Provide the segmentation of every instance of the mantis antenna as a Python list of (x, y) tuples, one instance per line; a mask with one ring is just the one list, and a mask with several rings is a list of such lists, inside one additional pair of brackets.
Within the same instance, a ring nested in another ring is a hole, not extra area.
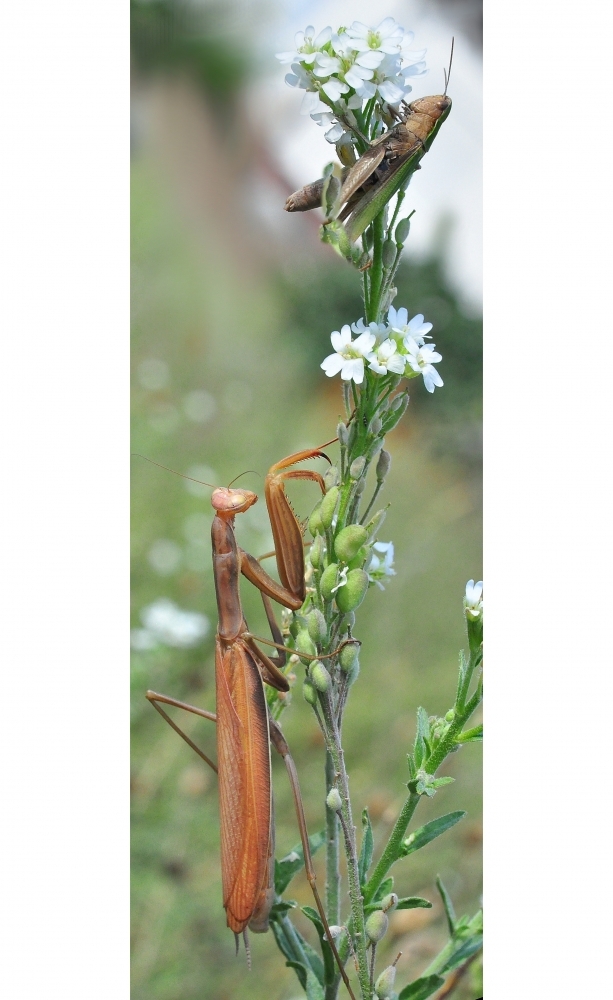
[(244, 475), (251, 473), (260, 476), (260, 474), (255, 470), (247, 470), (241, 473), (237, 476), (229, 483), (227, 488), (229, 489), (232, 485), (234, 483), (240, 478)]
[(185, 475), (169, 468), (146, 457), (138, 453), (131, 453), (133, 456), (142, 458), (146, 461), (185, 479), (207, 486), (213, 489), (217, 488), (211, 484), (210, 484)]
[(446, 96), (450, 75), (453, 57), (454, 49), (454, 36), (452, 38), (450, 57), (448, 70), (444, 70), (445, 87), (444, 92), (444, 96)]

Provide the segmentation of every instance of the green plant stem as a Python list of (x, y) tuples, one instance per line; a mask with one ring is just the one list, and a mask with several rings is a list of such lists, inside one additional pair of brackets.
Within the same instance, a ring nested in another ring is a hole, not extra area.
[[(340, 904), (339, 839), (338, 819), (336, 813), (326, 805), (326, 911), (329, 924), (337, 926), (340, 922)], [(326, 795), (335, 785), (335, 772), (333, 760), (328, 751), (326, 751)]]
[(360, 523), (363, 525), (365, 524), (380, 491), (383, 485), (383, 480), (378, 480), (373, 494), (364, 514), (361, 519)]
[(375, 218), (373, 222), (373, 260), (370, 272), (370, 284), (369, 307), (367, 314), (367, 322), (378, 322), (380, 303), (381, 286), (383, 275), (383, 247), (385, 232), (385, 210), (382, 210)]
[(381, 857), (364, 888), (364, 901), (367, 905), (374, 897), (377, 890), (391, 867), (398, 858), (402, 841), (405, 835), (407, 828), (421, 797), (416, 793), (411, 792), (400, 813)]
[(369, 971), (366, 953), (366, 945), (364, 924), (363, 901), (359, 879), (357, 848), (349, 794), (348, 777), (344, 761), (344, 754), (337, 725), (333, 714), (328, 696), (322, 695), (321, 700), (325, 721), (324, 734), (329, 752), (332, 758), (342, 802), (341, 814), (346, 843), (346, 855), (352, 925), (354, 929), (354, 940), (358, 965), (358, 977), (363, 1000), (370, 1000), (371, 996)]

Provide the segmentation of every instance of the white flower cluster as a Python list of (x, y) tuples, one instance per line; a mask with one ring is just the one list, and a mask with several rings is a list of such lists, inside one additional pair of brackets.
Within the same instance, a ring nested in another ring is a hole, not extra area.
[(276, 54), (281, 63), (290, 64), (292, 72), (286, 75), (286, 82), (291, 86), (306, 90), (300, 113), (310, 115), (321, 126), (333, 126), (326, 134), (326, 139), (333, 144), (342, 141), (345, 131), (339, 120), (357, 125), (353, 111), (362, 111), (363, 102), (376, 98), (387, 105), (396, 106), (413, 90), (408, 79), (426, 72), (425, 51), (408, 51), (414, 34), (406, 31), (391, 17), (387, 17), (374, 29), (356, 21), (348, 28), (339, 28), (335, 34), (329, 26), (316, 36), (313, 25), (296, 34), (296, 50)]
[[(406, 308), (396, 309), (390, 306), (387, 323), (365, 325), (363, 319), (351, 325), (344, 325), (341, 330), (332, 332), (331, 339), (335, 352), (324, 359), (321, 365), (327, 376), (332, 377), (340, 372), (342, 379), (360, 384), (364, 381), (365, 360), (369, 368), (378, 375), (395, 374), (411, 378), (422, 375), (426, 389), (433, 393), (435, 386), (443, 386), (443, 380), (433, 364), (442, 361), (442, 356), (434, 350), (435, 344), (425, 344), (425, 339), (430, 337), (431, 323), (425, 323), (423, 314), (416, 315), (409, 322)], [(359, 336), (352, 340), (352, 331)]]
[(367, 567), (370, 582), (375, 583), (379, 589), (384, 590), (383, 582), (386, 578), (397, 574), (393, 567), (394, 559), (394, 547), (392, 542), (376, 542), (372, 547), (371, 559)]
[(169, 599), (161, 597), (141, 610), (141, 618), (144, 628), (131, 630), (131, 647), (139, 652), (156, 648), (159, 644), (180, 648), (189, 648), (195, 646), (205, 638), (211, 628), (208, 618), (204, 615), (182, 609)]

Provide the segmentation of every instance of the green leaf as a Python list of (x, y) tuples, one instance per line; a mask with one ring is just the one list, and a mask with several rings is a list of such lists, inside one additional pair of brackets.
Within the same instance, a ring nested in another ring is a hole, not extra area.
[(294, 961), (287, 961), (286, 966), (294, 969), (296, 972), (302, 988), (306, 990), (307, 982), (307, 976), (308, 970), (302, 963)]
[(398, 1000), (426, 1000), (444, 984), (445, 979), (438, 975), (430, 975), (421, 978), (408, 985), (400, 992)]
[(401, 857), (405, 857), (420, 849), (445, 832), (456, 824), (466, 815), (466, 811), (453, 811), (427, 823), (412, 833), (403, 841)]
[(441, 971), (444, 973), (449, 972), (464, 962), (482, 948), (483, 939), (481, 935), (477, 935), (462, 943), (450, 957)]
[(312, 972), (311, 970), (307, 970), (306, 987), (306, 992), (307, 1000), (325, 1000), (324, 988)]
[(285, 900), (279, 899), (272, 907), (270, 913), (271, 919), (275, 919), (276, 915), (281, 915), (286, 913), (291, 909), (297, 908), (298, 903), (294, 900)]
[(396, 910), (418, 908), (432, 908), (432, 902), (420, 897), (404, 897), (399, 899), (396, 908)]
[(452, 901), (439, 875), (436, 879), (436, 885), (442, 900), (445, 911), (450, 937), (452, 937), (454, 933), (456, 922), (456, 916)]
[(456, 742), (459, 744), (474, 742), (483, 742), (483, 724), (481, 724), (456, 736)]
[(328, 985), (334, 982), (336, 968), (333, 954), (325, 934), (323, 924), (317, 911), (309, 906), (303, 906), (302, 911), (313, 924), (317, 931), (319, 938), (324, 961), (323, 966), (323, 981), (324, 985)]
[(358, 865), (360, 885), (364, 885), (372, 859), (374, 846), (374, 841), (371, 823), (369, 818), (368, 809), (365, 808), (362, 813), (362, 841)]
[[(270, 925), (274, 935), (277, 945), (287, 960), (288, 964), (296, 962), (298, 956), (295, 951), (291, 942), (287, 937), (282, 926), (277, 920), (271, 919)], [(305, 986), (306, 982), (306, 970), (305, 968), (304, 983), (301, 979), (301, 985)]]
[(394, 888), (394, 878), (390, 876), (383, 881), (376, 892), (374, 897), (374, 901), (382, 900), (385, 896), (392, 892)]
[(423, 707), (419, 707), (417, 711), (417, 727), (413, 754), (416, 767), (420, 768), (425, 760), (426, 754), (426, 742), (430, 736), (430, 729), (428, 716)]
[[(304, 866), (304, 854), (301, 842), (293, 848), (288, 855), (279, 861), (275, 859), (275, 889), (277, 894), (281, 895), (287, 887), (292, 879)], [(312, 855), (325, 843), (326, 835), (324, 830), (309, 837), (309, 844)]]

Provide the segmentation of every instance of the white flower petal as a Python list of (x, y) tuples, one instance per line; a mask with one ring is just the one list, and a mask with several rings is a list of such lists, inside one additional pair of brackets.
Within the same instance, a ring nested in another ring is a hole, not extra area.
[(404, 98), (404, 90), (397, 86), (390, 80), (386, 80), (377, 86), (383, 99), (392, 105), (399, 103)]
[(327, 82), (322, 85), (322, 89), (327, 96), (335, 103), (341, 95), (349, 91), (349, 86), (348, 86), (335, 78), (331, 78)]
[(335, 124), (329, 131), (325, 133), (325, 139), (330, 143), (335, 143), (341, 138), (344, 133), (344, 128), (339, 124)]
[(355, 62), (358, 66), (373, 70), (379, 68), (385, 57), (385, 53), (374, 50), (370, 50), (360, 53)]
[(320, 366), (325, 372), (328, 377), (332, 377), (340, 371), (345, 363), (345, 359), (340, 354), (336, 353), (330, 355), (324, 359)]
[(363, 355), (369, 352), (372, 348), (376, 339), (375, 335), (369, 332), (365, 332), (358, 337), (352, 344), (352, 348)]

